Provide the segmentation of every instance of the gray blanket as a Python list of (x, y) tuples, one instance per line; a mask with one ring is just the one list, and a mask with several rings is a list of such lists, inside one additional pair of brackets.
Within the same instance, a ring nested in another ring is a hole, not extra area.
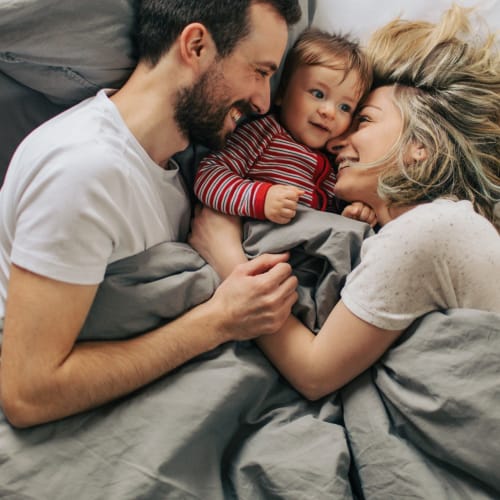
[[(60, 421), (25, 430), (14, 430), (0, 414), (0, 497), (18, 499), (277, 499), (497, 498), (500, 494), (498, 474), (500, 423), (500, 391), (498, 381), (500, 350), (500, 315), (478, 311), (456, 310), (431, 313), (413, 326), (379, 363), (339, 392), (312, 403), (305, 400), (283, 380), (252, 342), (228, 343), (192, 361), (154, 383), (117, 402)], [(111, 265), (82, 333), (82, 339), (128, 337), (168, 320), (209, 297), (218, 281), (212, 270), (185, 244), (163, 244), (138, 256)], [(249, 255), (292, 248), (291, 257), (300, 281), (300, 299), (295, 312), (312, 328), (318, 327), (336, 299), (347, 273), (357, 261), (362, 240), (369, 234), (366, 226), (338, 216), (303, 210), (293, 225), (277, 226), (267, 223), (247, 224), (245, 246)]]

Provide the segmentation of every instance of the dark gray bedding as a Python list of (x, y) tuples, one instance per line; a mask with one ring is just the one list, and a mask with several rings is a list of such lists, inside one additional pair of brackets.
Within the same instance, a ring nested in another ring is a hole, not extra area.
[[(0, 497), (16, 499), (345, 499), (357, 498), (378, 499), (476, 499), (500, 497), (500, 479), (497, 471), (500, 457), (500, 390), (497, 376), (500, 359), (500, 315), (472, 310), (452, 310), (431, 313), (412, 326), (401, 340), (378, 364), (340, 391), (313, 403), (306, 401), (284, 381), (252, 342), (229, 343), (196, 359), (131, 396), (95, 410), (27, 430), (14, 430), (0, 414)], [(81, 338), (124, 338), (158, 324), (209, 297), (218, 281), (212, 270), (185, 244), (164, 244), (133, 258), (111, 265)], [(255, 222), (246, 227), (246, 251), (251, 254), (294, 247), (291, 256), (300, 278), (300, 300), (295, 312), (313, 329), (320, 325), (337, 296), (346, 275), (357, 260), (361, 242), (368, 234), (367, 226), (333, 215), (303, 209), (294, 225), (280, 226)], [(167, 291), (176, 288), (175, 298)]]

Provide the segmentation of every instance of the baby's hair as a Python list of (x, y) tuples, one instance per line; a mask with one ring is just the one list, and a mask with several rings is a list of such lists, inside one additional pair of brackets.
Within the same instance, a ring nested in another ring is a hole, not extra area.
[[(470, 9), (454, 6), (446, 11), (439, 23), (417, 22), (397, 19), (376, 32), (370, 40), (368, 51), (373, 64), (375, 86), (395, 85), (394, 99), (403, 116), (403, 133), (392, 153), (396, 159), (395, 166), (387, 170), (380, 178), (379, 193), (392, 204), (399, 205), (425, 202), (441, 197), (470, 200), (477, 211), (499, 226), (494, 215), (495, 204), (500, 201), (500, 59), (494, 35), (470, 38)], [(428, 157), (418, 162), (409, 162), (407, 153), (410, 145), (423, 145)]]
[(306, 65), (326, 67), (344, 72), (344, 79), (352, 70), (359, 74), (359, 96), (364, 97), (370, 89), (372, 84), (372, 69), (368, 58), (362, 50), (358, 42), (347, 35), (331, 33), (315, 28), (308, 28), (301, 33), (287, 54), (277, 92), (278, 97), (283, 96), (291, 77), (299, 67)]

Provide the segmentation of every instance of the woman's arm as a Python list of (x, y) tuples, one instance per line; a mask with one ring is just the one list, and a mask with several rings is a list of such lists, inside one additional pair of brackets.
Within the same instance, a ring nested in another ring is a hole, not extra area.
[(271, 337), (258, 337), (257, 342), (266, 355), (287, 380), (302, 394), (308, 399), (315, 400), (341, 387), (372, 365), (390, 346), (402, 332), (384, 330), (363, 321), (349, 311), (340, 300), (329, 315), (319, 333), (315, 335), (292, 315), (279, 332)]
[[(330, 313), (319, 333), (315, 335), (292, 315), (288, 319), (279, 332), (271, 336), (262, 336), (257, 339), (258, 344), (270, 360), (289, 382), (308, 399), (317, 399), (341, 387), (361, 373), (375, 362), (403, 332), (386, 330), (374, 326), (358, 318), (340, 301)], [(241, 246), (241, 224), (239, 218), (220, 214), (210, 209), (204, 208), (198, 211), (193, 224), (190, 242), (224, 279), (233, 268), (247, 260)], [(222, 237), (216, 241), (215, 235)]]

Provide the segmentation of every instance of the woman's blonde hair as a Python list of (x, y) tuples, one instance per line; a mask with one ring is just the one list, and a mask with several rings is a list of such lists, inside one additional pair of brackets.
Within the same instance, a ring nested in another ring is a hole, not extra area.
[(367, 56), (361, 48), (358, 42), (349, 36), (331, 33), (315, 28), (308, 28), (301, 33), (287, 54), (277, 91), (277, 97), (283, 97), (287, 86), (292, 76), (299, 67), (307, 65), (312, 66), (321, 66), (344, 72), (344, 79), (352, 71), (357, 72), (359, 76), (359, 85), (358, 92), (361, 98), (365, 96), (372, 86), (373, 78), (370, 62)]
[[(441, 197), (470, 200), (477, 211), (499, 226), (494, 214), (495, 206), (500, 200), (500, 61), (494, 35), (490, 34), (482, 38), (470, 38), (470, 10), (453, 5), (443, 16), (438, 24), (397, 19), (374, 33), (367, 49), (373, 65), (375, 86), (394, 85), (394, 99), (403, 116), (403, 132), (394, 150), (397, 164), (381, 174), (378, 193), (392, 205), (402, 205), (425, 202)], [(411, 161), (407, 154), (411, 145), (424, 146), (427, 156), (422, 161)]]

